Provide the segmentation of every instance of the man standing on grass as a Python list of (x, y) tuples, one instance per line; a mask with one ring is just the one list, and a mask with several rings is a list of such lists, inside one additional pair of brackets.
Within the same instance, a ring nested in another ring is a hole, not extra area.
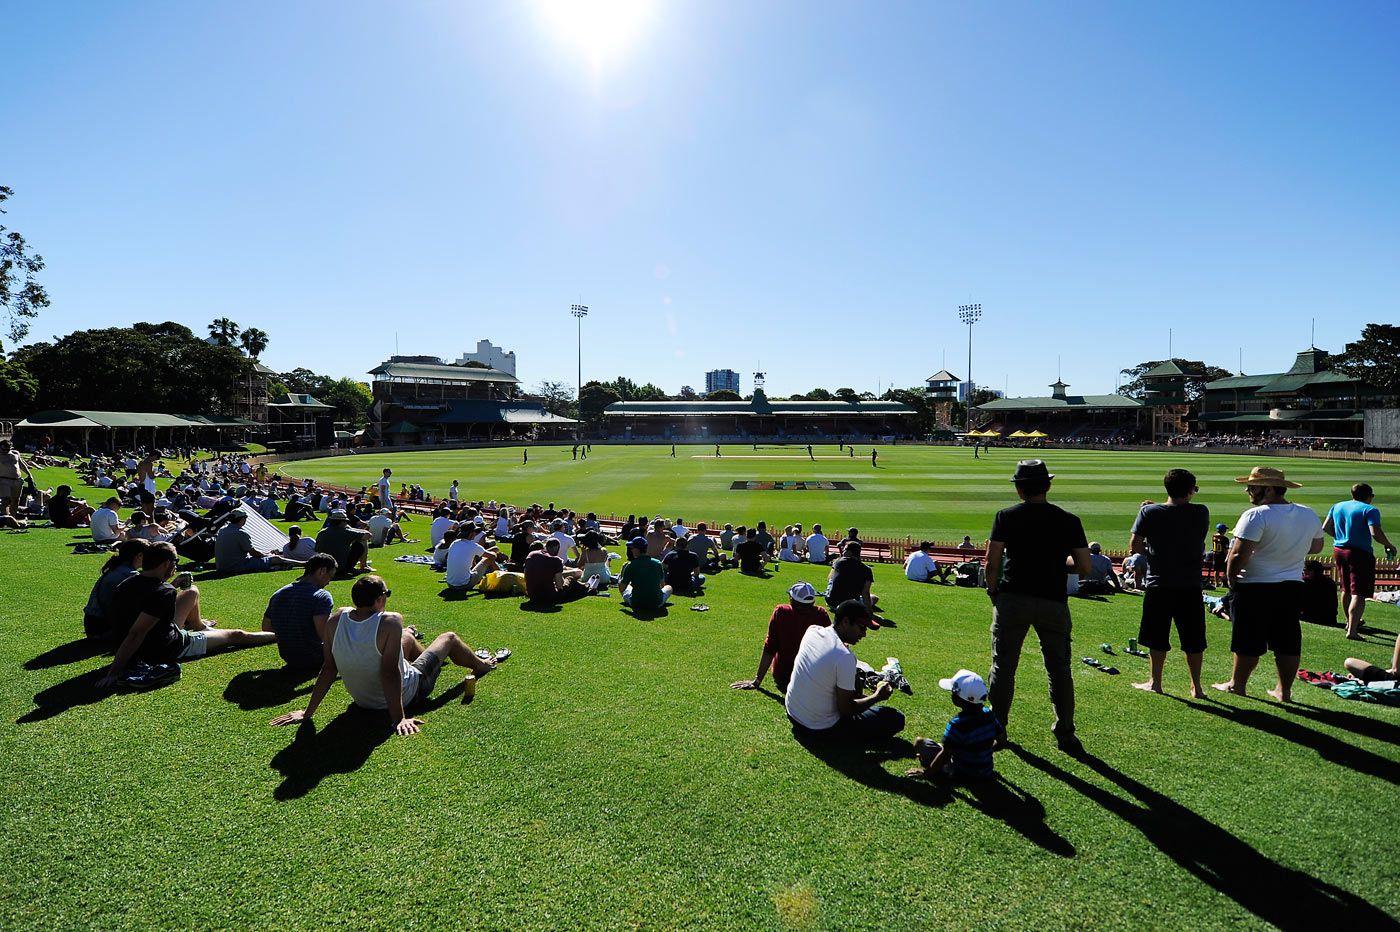
[(831, 622), (825, 610), (815, 604), (817, 592), (809, 582), (799, 582), (788, 588), (789, 602), (775, 607), (768, 622), (767, 635), (763, 645), (756, 675), (750, 680), (741, 680), (730, 685), (737, 690), (759, 689), (771, 665), (774, 682), (780, 693), (786, 693), (799, 647), (807, 628), (814, 626), (828, 627)]
[(32, 474), (18, 452), (13, 449), (10, 439), (0, 440), (0, 517), (8, 513), (19, 518), (19, 505), (23, 490), (23, 477), (28, 477), (32, 480)]
[(1302, 486), (1287, 479), (1283, 471), (1272, 467), (1255, 467), (1248, 476), (1235, 479), (1245, 485), (1252, 506), (1240, 516), (1227, 560), (1226, 578), (1233, 594), (1231, 650), (1233, 654), (1232, 677), (1214, 688), (1244, 696), (1248, 680), (1263, 653), (1273, 650), (1278, 676), (1277, 687), (1268, 693), (1279, 701), (1289, 702), (1301, 655), (1301, 612), (1304, 599), (1303, 567), (1308, 555), (1320, 552), (1324, 542), (1322, 524), (1310, 508), (1285, 501), (1286, 490)]
[(1130, 540), (1130, 551), (1148, 560), (1138, 642), (1149, 651), (1151, 671), (1148, 681), (1132, 684), (1137, 688), (1162, 694), (1162, 676), (1166, 656), (1170, 649), (1170, 629), (1175, 622), (1180, 648), (1185, 655), (1191, 683), (1190, 694), (1195, 699), (1205, 699), (1201, 678), (1203, 653), (1207, 645), (1204, 605), (1202, 598), (1202, 556), (1210, 524), (1208, 508), (1190, 501), (1197, 491), (1196, 477), (1185, 469), (1168, 470), (1163, 481), (1170, 503), (1143, 505), (1133, 525)]
[(1396, 549), (1382, 529), (1380, 511), (1373, 505), (1374, 493), (1370, 484), (1358, 483), (1351, 488), (1351, 500), (1332, 505), (1323, 526), (1324, 532), (1334, 538), (1334, 561), (1340, 578), (1346, 622), (1346, 638), (1362, 641), (1363, 617), (1366, 601), (1374, 595), (1376, 562), (1372, 538), (1383, 544), (1388, 559), (1395, 559)]
[(1061, 750), (1074, 754), (1084, 751), (1074, 726), (1074, 694), (1071, 670), (1071, 617), (1067, 602), (1067, 573), (1089, 574), (1091, 557), (1080, 518), (1046, 501), (1053, 477), (1042, 460), (1020, 460), (1012, 479), (1021, 503), (996, 513), (987, 548), (987, 593), (993, 604), (992, 659), (989, 688), (993, 711), (1004, 727), (1009, 727), (1009, 714), (1015, 691), (1015, 676), (1025, 638), (1033, 627), (1039, 639), (1049, 682), (1050, 699), (1055, 712), (1054, 734)]
[(871, 695), (865, 697), (857, 680), (857, 661), (852, 649), (870, 630), (878, 630), (880, 626), (863, 603), (852, 600), (836, 606), (834, 623), (829, 627), (813, 624), (802, 633), (785, 697), (785, 706), (795, 735), (801, 740), (818, 740), (852, 744), (872, 744), (891, 738), (904, 728), (904, 715), (896, 709), (878, 704), (892, 694), (893, 688), (882, 680)]
[(383, 469), (381, 478), (378, 482), (378, 495), (381, 507), (390, 509), (392, 514), (394, 508), (390, 478), (392, 474), (392, 470), (387, 467)]

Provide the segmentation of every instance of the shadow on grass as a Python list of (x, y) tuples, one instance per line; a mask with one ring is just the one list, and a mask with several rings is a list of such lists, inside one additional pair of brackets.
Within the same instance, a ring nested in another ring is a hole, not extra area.
[(304, 722), (297, 728), (291, 744), (273, 756), (269, 766), (281, 774), (284, 780), (273, 790), (273, 797), (280, 801), (298, 799), (308, 794), (324, 779), (333, 774), (354, 772), (365, 764), (375, 749), (392, 735), (387, 712), (366, 710), (352, 704), (319, 731), (314, 722)]
[(246, 711), (268, 708), (286, 704), (296, 697), (309, 694), (318, 671), (314, 669), (296, 669), (283, 666), (275, 668), (242, 672), (234, 676), (226, 688), (223, 697)]
[(445, 587), (438, 594), (442, 600), (452, 602), (468, 600), (473, 594), (485, 596), (479, 590), (462, 587)]
[(97, 689), (97, 683), (105, 674), (108, 669), (105, 665), (97, 669), (85, 672), (41, 691), (33, 697), (35, 708), (16, 719), (16, 724), (25, 724), (46, 720), (76, 707), (94, 704), (112, 695), (112, 689)]
[(640, 621), (648, 621), (657, 620), (669, 617), (669, 605), (663, 605), (655, 609), (637, 609), (624, 604), (621, 608), (622, 613)]
[(912, 743), (896, 736), (864, 747), (793, 734), (795, 738), (814, 757), (853, 780), (872, 789), (901, 795), (920, 805), (941, 808), (956, 800), (964, 802), (991, 818), (1004, 823), (1026, 839), (1054, 855), (1073, 858), (1077, 852), (1071, 843), (1052, 829), (1045, 821), (1045, 809), (1036, 797), (999, 774), (988, 780), (959, 782), (892, 775), (882, 765), (889, 760), (906, 759), (912, 766), (915, 757)]
[(52, 648), (24, 663), (23, 668), (27, 670), (45, 669), (69, 664), (93, 658), (109, 651), (100, 639), (83, 637), (62, 645)]
[(1312, 749), (1325, 760), (1394, 784), (1400, 784), (1400, 763), (1308, 727), (1283, 716), (1290, 713), (1302, 716), (1332, 727), (1350, 731), (1388, 743), (1400, 743), (1400, 728), (1388, 722), (1339, 711), (1322, 710), (1296, 704), (1276, 706), (1283, 714), (1257, 709), (1232, 707), (1211, 700), (1189, 702), (1181, 697), (1171, 696), (1173, 700), (1185, 703), (1196, 709), (1273, 735), (1291, 743)]
[(543, 614), (555, 614), (562, 611), (562, 606), (556, 603), (537, 602), (527, 599), (520, 603), (518, 610)]
[(1145, 839), (1198, 879), (1228, 897), (1266, 923), (1283, 928), (1303, 928), (1319, 924), (1334, 926), (1355, 924), (1366, 929), (1400, 929), (1395, 920), (1368, 901), (1317, 878), (1279, 864), (1233, 834), (1171, 798), (1129, 777), (1094, 755), (1086, 753), (1075, 758), (1128, 795), (1121, 795), (1088, 781), (1019, 746), (1011, 751), (1029, 764), (1089, 799), (1141, 832)]

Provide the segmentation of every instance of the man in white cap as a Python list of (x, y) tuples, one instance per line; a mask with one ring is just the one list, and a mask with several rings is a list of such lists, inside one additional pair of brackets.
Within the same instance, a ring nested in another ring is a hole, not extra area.
[(1227, 559), (1226, 576), (1233, 595), (1231, 649), (1233, 656), (1232, 679), (1214, 685), (1216, 689), (1244, 696), (1249, 678), (1264, 653), (1271, 650), (1274, 654), (1279, 683), (1268, 694), (1283, 702), (1291, 702), (1291, 689), (1299, 666), (1301, 651), (1301, 610), (1303, 603), (1303, 569), (1307, 556), (1320, 552), (1324, 544), (1322, 523), (1312, 509), (1285, 500), (1287, 490), (1301, 487), (1299, 483), (1287, 480), (1283, 471), (1272, 467), (1255, 467), (1249, 475), (1235, 480), (1244, 485), (1252, 505), (1238, 521)]
[(392, 511), (388, 508), (381, 508), (367, 521), (367, 527), (371, 534), (372, 546), (381, 547), (398, 540), (404, 540), (405, 538), (400, 526), (392, 517)]
[(779, 692), (786, 693), (794, 662), (804, 634), (812, 626), (828, 627), (831, 621), (825, 610), (815, 604), (817, 592), (809, 582), (799, 582), (788, 588), (789, 602), (775, 606), (768, 623), (767, 634), (763, 645), (755, 678), (732, 683), (732, 688), (741, 690), (758, 689), (770, 668)]
[(959, 710), (946, 726), (941, 744), (922, 737), (914, 739), (914, 747), (920, 766), (908, 771), (906, 775), (958, 779), (979, 779), (993, 776), (993, 750), (995, 743), (1003, 734), (1002, 726), (993, 712), (984, 705), (988, 696), (988, 688), (982, 677), (973, 671), (961, 669), (951, 677), (938, 680), (940, 688), (949, 691), (952, 702)]

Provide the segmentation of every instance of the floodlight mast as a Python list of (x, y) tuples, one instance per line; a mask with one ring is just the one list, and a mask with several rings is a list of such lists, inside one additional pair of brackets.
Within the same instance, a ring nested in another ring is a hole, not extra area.
[(582, 385), (581, 372), (581, 327), (582, 319), (588, 315), (589, 311), (588, 306), (577, 304), (572, 304), (569, 312), (578, 320), (578, 372), (577, 395), (578, 399), (581, 400), (581, 389)]
[(982, 307), (979, 303), (960, 305), (958, 309), (959, 320), (968, 326), (968, 352), (966, 413), (965, 432), (972, 430), (972, 418), (973, 396), (975, 389), (975, 384), (972, 379), (972, 326), (979, 321), (982, 313)]

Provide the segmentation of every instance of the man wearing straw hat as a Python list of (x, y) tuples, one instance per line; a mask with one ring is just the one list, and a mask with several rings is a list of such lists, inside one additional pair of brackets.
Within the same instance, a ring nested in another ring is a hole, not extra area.
[(1323, 544), (1322, 522), (1310, 508), (1286, 501), (1286, 490), (1300, 488), (1300, 484), (1286, 479), (1284, 471), (1271, 467), (1255, 467), (1249, 475), (1235, 480), (1244, 485), (1252, 506), (1240, 516), (1227, 558), (1226, 577), (1233, 594), (1231, 648), (1233, 660), (1232, 677), (1214, 688), (1244, 696), (1248, 680), (1265, 651), (1274, 652), (1279, 684), (1268, 694), (1283, 702), (1291, 702), (1291, 689), (1299, 666), (1301, 651), (1302, 570), (1307, 557), (1321, 551)]

